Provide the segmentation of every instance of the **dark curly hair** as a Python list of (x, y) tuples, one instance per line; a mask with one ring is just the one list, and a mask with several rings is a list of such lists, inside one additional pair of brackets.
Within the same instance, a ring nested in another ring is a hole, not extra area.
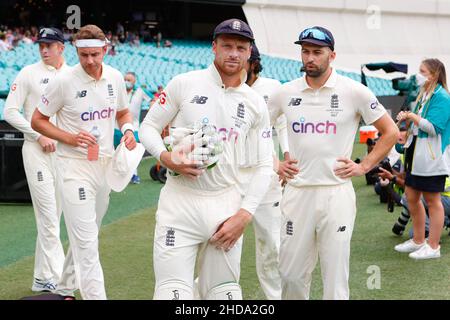
[(259, 74), (263, 69), (263, 65), (262, 67), (261, 60), (259, 59), (255, 59), (253, 60), (249, 59), (249, 61), (251, 64), (253, 68), (253, 72), (256, 74)]

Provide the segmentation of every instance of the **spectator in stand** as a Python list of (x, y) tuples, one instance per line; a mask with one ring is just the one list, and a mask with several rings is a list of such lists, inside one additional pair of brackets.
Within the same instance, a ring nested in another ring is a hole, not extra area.
[(133, 40), (131, 44), (133, 46), (139, 47), (140, 45), (140, 37), (137, 35), (136, 35)]
[(39, 33), (38, 31), (39, 31), (37, 27), (36, 26), (32, 26), (31, 29), (31, 38), (33, 42), (33, 43), (37, 41)]
[(6, 35), (4, 34), (0, 34), (0, 52), (4, 51), (8, 51), (12, 49), (11, 48), (8, 43), (6, 39)]
[(172, 46), (172, 42), (169, 40), (165, 40), (164, 43), (164, 47), (167, 48), (171, 48)]
[(33, 44), (33, 42), (31, 38), (31, 32), (27, 30), (21, 40), (22, 43), (27, 44)]
[(155, 38), (156, 42), (156, 46), (158, 49), (161, 45), (162, 38), (162, 34), (161, 31), (158, 31), (158, 32)]
[(122, 26), (121, 22), (119, 22), (117, 23), (116, 34), (121, 35), (119, 34), (124, 34), (125, 32), (123, 25)]

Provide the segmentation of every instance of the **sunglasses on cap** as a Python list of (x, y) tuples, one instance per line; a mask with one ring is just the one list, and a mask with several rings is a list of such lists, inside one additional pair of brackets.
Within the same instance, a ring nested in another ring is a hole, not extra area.
[(39, 33), (41, 37), (43, 37), (47, 35), (55, 35), (55, 36), (59, 34), (54, 30), (49, 28), (43, 28), (41, 29), (40, 29)]
[(300, 36), (300, 40), (307, 39), (314, 39), (323, 41), (327, 41), (332, 42), (332, 39), (324, 32), (318, 29), (312, 28), (308, 28), (302, 32)]

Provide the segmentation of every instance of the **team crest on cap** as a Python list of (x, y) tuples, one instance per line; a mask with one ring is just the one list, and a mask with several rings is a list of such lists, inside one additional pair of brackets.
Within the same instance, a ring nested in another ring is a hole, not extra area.
[(237, 21), (233, 21), (232, 26), (233, 29), (236, 30), (241, 31), (241, 22), (236, 20)]

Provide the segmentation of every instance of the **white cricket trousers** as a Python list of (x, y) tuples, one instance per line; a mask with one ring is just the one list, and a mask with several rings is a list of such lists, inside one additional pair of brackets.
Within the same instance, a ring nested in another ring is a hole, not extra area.
[[(206, 299), (211, 289), (226, 283), (238, 283), (240, 276), (240, 260), (242, 245), (242, 236), (236, 243), (233, 249), (227, 252), (207, 243), (222, 223), (239, 210), (241, 203), (241, 195), (233, 186), (220, 191), (212, 192), (192, 189), (178, 184), (169, 178), (161, 191), (156, 216), (156, 220), (153, 255), (155, 278), (155, 294), (154, 299), (165, 299), (194, 300), (194, 274), (197, 256), (198, 256), (198, 293), (201, 299)], [(160, 287), (165, 284), (175, 284), (174, 289), (175, 294), (172, 298), (161, 294)], [(175, 290), (177, 284), (190, 290)]]
[(272, 300), (281, 300), (281, 278), (279, 270), (280, 229), (282, 220), (280, 207), (280, 203), (282, 195), (282, 191), (280, 183), (278, 180), (278, 175), (274, 175), (269, 189), (262, 202), (258, 207), (254, 215), (252, 223), (254, 228), (256, 253), (256, 268), (259, 281), (267, 299)]
[(282, 299), (300, 300), (309, 299), (310, 288), (312, 273), (319, 257), (323, 286), (323, 300), (344, 300), (349, 299), (349, 288), (348, 284), (349, 274), (350, 245), (356, 213), (355, 192), (350, 181), (341, 185), (329, 186), (297, 187), (286, 185), (282, 199), (281, 208), (283, 216), (283, 222), (281, 236), (280, 259), (280, 269), (282, 280)]
[(63, 247), (60, 238), (60, 229), (61, 205), (57, 196), (56, 187), (57, 182), (56, 175), (56, 155), (53, 153), (45, 153), (39, 143), (25, 140), (22, 149), (22, 155), (27, 181), (31, 196), (36, 221), (37, 231), (37, 236), (35, 253), (34, 278), (46, 282), (48, 281), (55, 282), (59, 281), (63, 269), (64, 257)]
[(105, 300), (106, 298), (103, 273), (99, 257), (99, 243), (98, 239), (100, 226), (108, 207), (109, 201), (110, 188), (107, 184), (105, 179), (106, 171), (110, 158), (101, 158), (97, 161), (58, 157), (58, 177), (61, 181), (62, 202), (63, 212), (68, 233), (70, 245), (64, 265), (63, 275), (56, 291), (63, 296), (72, 296), (75, 289), (79, 289), (83, 300)]

